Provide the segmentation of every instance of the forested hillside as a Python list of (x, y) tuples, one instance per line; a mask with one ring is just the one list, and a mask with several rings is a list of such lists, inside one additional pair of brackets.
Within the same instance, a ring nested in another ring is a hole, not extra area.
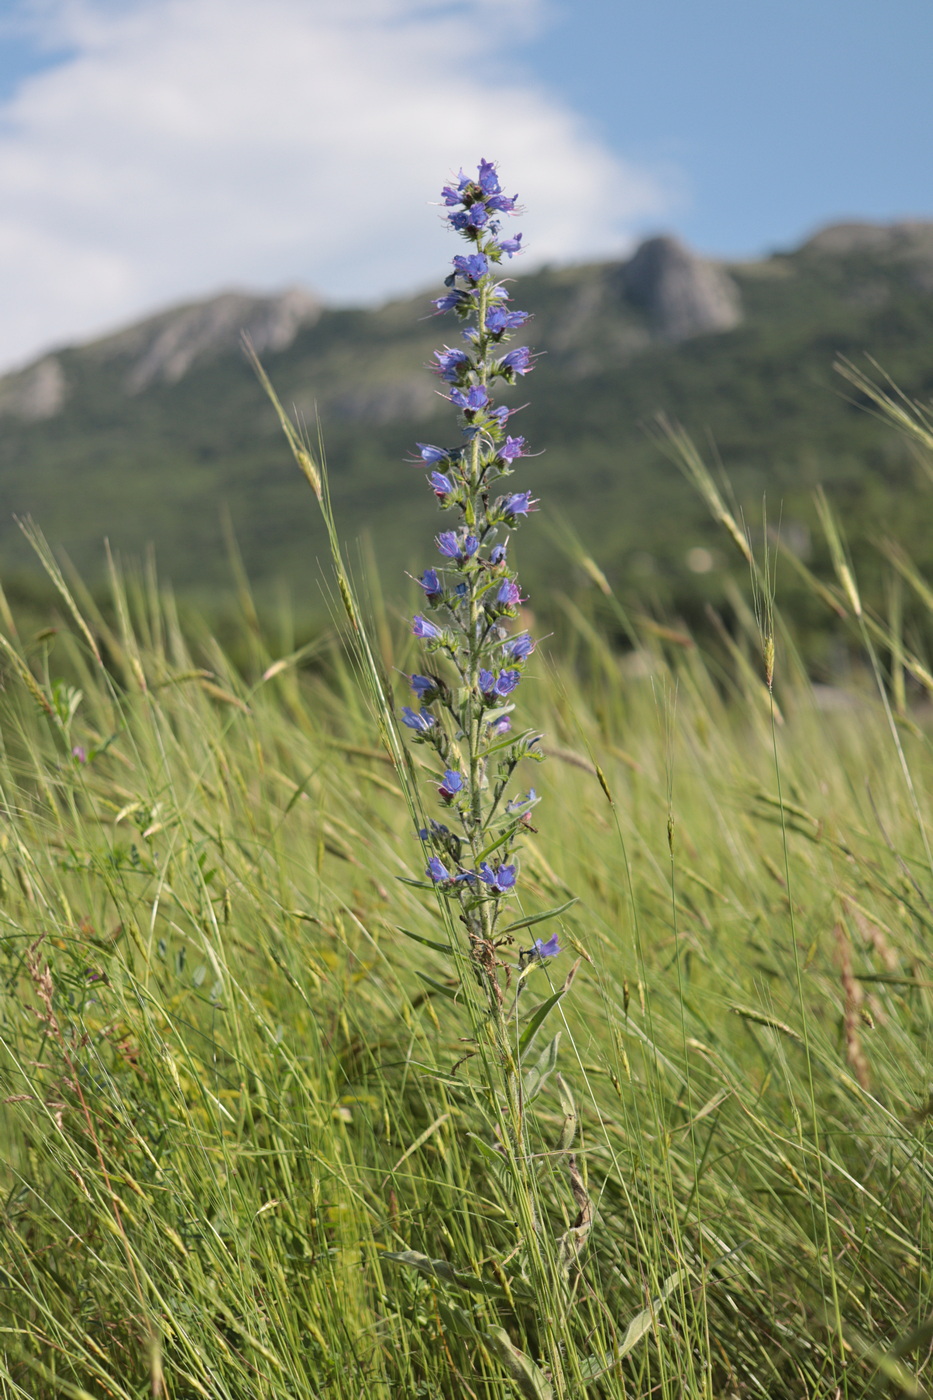
[[(820, 566), (811, 493), (822, 482), (839, 510), (869, 586), (876, 554), (865, 545), (890, 531), (924, 564), (933, 564), (927, 505), (930, 488), (905, 444), (861, 406), (832, 366), (841, 355), (865, 366), (869, 353), (910, 397), (928, 400), (933, 389), (933, 223), (889, 226), (845, 225), (825, 230), (799, 249), (740, 266), (706, 263), (670, 239), (651, 239), (629, 261), (542, 271), (515, 279), (514, 302), (534, 312), (527, 341), (542, 352), (534, 378), (512, 390), (523, 432), (540, 453), (532, 468), (551, 521), (568, 520), (612, 581), (641, 608), (693, 610), (721, 598), (724, 568), (733, 562), (705, 508), (664, 452), (654, 425), (659, 413), (683, 423), (714, 462), (720, 458), (751, 527), (760, 528), (762, 504), (796, 550)], [(223, 520), (228, 515), (250, 576), (262, 594), (284, 578), (303, 612), (319, 608), (319, 525), (275, 420), (238, 343), (241, 329), (249, 329), (285, 405), (294, 405), (315, 438), (321, 425), (337, 514), (348, 541), (367, 535), (391, 590), (401, 592), (403, 569), (418, 565), (433, 522), (417, 468), (406, 464), (415, 440), (444, 442), (450, 417), (426, 368), (432, 349), (459, 334), (452, 319), (434, 316), (429, 292), (373, 310), (326, 308), (295, 288), (276, 299), (232, 294), (168, 312), (92, 345), (63, 350), (0, 382), (0, 537), (6, 582), (20, 594), (31, 589), (32, 563), (13, 516), (31, 515), (92, 583), (103, 576), (103, 537), (124, 556), (137, 556), (153, 543), (161, 575), (201, 604), (231, 579)], [(552, 532), (540, 528), (521, 541), (523, 578), (530, 591), (572, 581), (573, 569)]]

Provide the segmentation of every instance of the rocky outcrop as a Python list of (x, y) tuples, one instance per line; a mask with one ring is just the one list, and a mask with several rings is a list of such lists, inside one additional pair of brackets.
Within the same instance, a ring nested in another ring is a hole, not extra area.
[(876, 224), (865, 222), (843, 222), (822, 228), (802, 245), (801, 251), (813, 251), (834, 255), (844, 255), (855, 252), (864, 252), (894, 255), (925, 253), (933, 256), (933, 221), (912, 220), (885, 224)]
[(699, 257), (673, 237), (660, 236), (642, 243), (632, 258), (621, 268), (621, 282), (626, 299), (647, 315), (654, 336), (669, 343), (676, 343), (698, 335), (730, 330), (742, 320), (741, 300), (737, 286), (722, 267)]
[(836, 257), (864, 254), (884, 259), (888, 264), (902, 267), (912, 283), (920, 291), (927, 294), (933, 292), (933, 221), (909, 220), (886, 224), (875, 224), (864, 222), (845, 222), (829, 226), (819, 231), (802, 245), (801, 252)]
[(209, 300), (173, 310), (146, 321), (96, 346), (108, 359), (126, 355), (132, 361), (125, 378), (127, 391), (135, 394), (157, 382), (178, 383), (195, 363), (239, 348), (242, 334), (248, 334), (258, 352), (284, 350), (292, 343), (300, 329), (315, 322), (321, 314), (321, 304), (309, 291), (296, 286), (272, 298), (233, 292), (224, 293)]
[(0, 417), (9, 416), (28, 421), (38, 421), (52, 417), (59, 412), (65, 401), (67, 390), (65, 375), (59, 360), (53, 356), (48, 356), (26, 369), (0, 379)]
[[(247, 334), (259, 353), (287, 350), (301, 329), (314, 324), (322, 314), (322, 303), (303, 287), (291, 287), (275, 297), (228, 292), (201, 302), (173, 308), (102, 339), (68, 350), (98, 364), (117, 365), (126, 393), (137, 394), (157, 383), (176, 384), (197, 364), (231, 352), (240, 353), (243, 333)], [(57, 357), (48, 355), (35, 364), (0, 379), (0, 417), (13, 416), (32, 421), (53, 417), (65, 404), (68, 389), (65, 373)]]

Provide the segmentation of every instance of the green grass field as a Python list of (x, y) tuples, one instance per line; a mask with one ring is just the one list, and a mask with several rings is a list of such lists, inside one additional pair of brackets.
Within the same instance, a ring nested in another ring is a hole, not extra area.
[(777, 618), (773, 695), (768, 687), (750, 585), (745, 626), (712, 657), (672, 630), (634, 626), (632, 649), (620, 656), (580, 612), (566, 644), (531, 659), (521, 700), (546, 735), (547, 763), (530, 775), (544, 799), (523, 848), (520, 919), (578, 900), (543, 928), (560, 931), (563, 955), (534, 968), (509, 1010), (529, 1104), (522, 1192), (491, 1129), (495, 1097), (458, 961), (436, 948), (450, 932), (434, 892), (414, 886), (425, 864), (408, 809), (421, 750), (399, 765), (395, 733), (373, 702), (373, 677), (416, 664), (402, 598), (369, 603), (372, 668), (337, 605), (333, 630), (295, 655), (285, 626), (273, 643), (253, 622), (246, 594), (237, 668), (210, 636), (180, 627), (171, 598), (151, 577), (115, 578), (109, 615), (64, 585), (53, 631), (21, 636), (4, 609), (0, 706), (0, 1096), (0, 1395), (6, 1400), (101, 1397), (388, 1400), (392, 1397), (788, 1397), (927, 1396), (933, 1328), (933, 1046), (930, 679), (918, 641), (862, 608), (828, 516), (839, 584), (817, 586), (865, 660), (846, 688), (813, 691)]

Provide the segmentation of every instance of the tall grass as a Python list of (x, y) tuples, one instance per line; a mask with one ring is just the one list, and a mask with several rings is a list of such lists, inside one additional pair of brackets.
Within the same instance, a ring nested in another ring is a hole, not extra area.
[[(410, 1397), (543, 1395), (557, 1383), (547, 1364), (541, 1301), (517, 1267), (513, 1193), (488, 1138), (488, 1091), (469, 1054), (473, 1029), (441, 944), (447, 936), (432, 895), (397, 879), (421, 874), (403, 793), (410, 775), (379, 709), (395, 668), (414, 669), (404, 622), (389, 607), (368, 656), (358, 648), (365, 618), (345, 572), (341, 586), (352, 619), (302, 654), (275, 655), (253, 622), (243, 621), (252, 663), (236, 670), (211, 636), (184, 634), (169, 593), (114, 568), (108, 617), (57, 576), (63, 604), (53, 630), (27, 638), (5, 617), (0, 768), (3, 1216), (0, 1237), (0, 1396)], [(890, 619), (857, 616), (843, 573), (823, 592), (877, 650), (878, 681), (814, 695), (778, 622), (773, 700), (750, 613), (714, 661), (677, 630), (627, 621), (634, 649), (620, 657), (580, 613), (565, 653), (536, 652), (526, 701), (550, 751), (540, 829), (525, 845), (522, 914), (580, 899), (561, 918), (561, 942), (580, 965), (532, 1047), (543, 1052), (560, 1026), (559, 1075), (545, 1053), (528, 1127), (542, 1231), (573, 1243), (576, 1213), (567, 1153), (571, 1143), (593, 1222), (573, 1259), (561, 1340), (565, 1393), (601, 1397), (926, 1395), (930, 1338), (930, 977), (929, 746), (925, 708), (896, 703), (895, 665), (918, 696), (929, 672), (918, 639), (892, 634)], [(521, 993), (522, 1025), (568, 981), (566, 967)]]

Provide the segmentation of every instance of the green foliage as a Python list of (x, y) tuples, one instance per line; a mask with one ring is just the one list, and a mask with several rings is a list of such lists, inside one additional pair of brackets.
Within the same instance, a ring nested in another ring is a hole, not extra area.
[[(555, 1321), (525, 1275), (514, 1209), (462, 998), (449, 998), (446, 932), (432, 894), (406, 882), (422, 861), (385, 734), (338, 635), (303, 659), (245, 623), (236, 668), (210, 634), (182, 629), (170, 595), (120, 579), (105, 613), (64, 601), (56, 635), (6, 634), (0, 696), (0, 1144), (0, 1397), (63, 1397), (490, 1397), (561, 1393), (545, 1366), (544, 1328), (560, 1321), (569, 1394), (602, 1397), (812, 1396), (925, 1392), (931, 1304), (930, 1119), (931, 753), (925, 714), (898, 702), (898, 669), (925, 660), (870, 611), (845, 623), (880, 651), (879, 687), (813, 693), (778, 621), (772, 710), (753, 622), (737, 632), (728, 663), (638, 624), (624, 656), (582, 625), (565, 653), (538, 651), (529, 698), (550, 753), (539, 833), (527, 837), (516, 942), (545, 910), (579, 969), (568, 993), (539, 965), (523, 983), (521, 1026), (532, 1035), (543, 1006), (562, 1046), (531, 1047), (528, 1119), (543, 1231), (562, 1240), (567, 1313)], [(379, 636), (381, 665), (411, 670), (410, 638), (386, 624)]]
[[(652, 431), (658, 412), (680, 421), (701, 442), (711, 433), (748, 521), (760, 521), (762, 498), (803, 561), (821, 573), (830, 567), (811, 498), (818, 482), (830, 492), (860, 563), (864, 588), (879, 597), (884, 566), (874, 544), (886, 535), (897, 538), (922, 570), (933, 565), (931, 537), (913, 503), (921, 473), (909, 448), (890, 426), (864, 411), (870, 400), (832, 373), (835, 356), (860, 361), (869, 348), (911, 398), (928, 398), (933, 388), (928, 351), (933, 305), (929, 274), (882, 249), (835, 252), (811, 247), (731, 269), (746, 315), (736, 330), (671, 345), (652, 337), (645, 316), (624, 296), (619, 264), (543, 272), (521, 278), (520, 304), (536, 312), (529, 339), (549, 352), (538, 363), (533, 401), (520, 417), (521, 431), (547, 451), (532, 464), (548, 518), (575, 527), (628, 607), (679, 613), (696, 629), (708, 600), (730, 611), (727, 584), (733, 560)], [(215, 608), (230, 579), (224, 524), (229, 519), (264, 609), (275, 611), (275, 581), (285, 578), (307, 613), (319, 615), (316, 555), (326, 554), (326, 538), (302, 483), (281, 451), (276, 419), (244, 359), (230, 354), (195, 364), (181, 381), (127, 394), (128, 357), (92, 348), (60, 352), (70, 397), (60, 415), (40, 423), (4, 417), (0, 459), (0, 544), (9, 569), (28, 573), (32, 561), (11, 516), (32, 514), (96, 589), (103, 577), (102, 535), (124, 556), (138, 556), (154, 541), (162, 574), (196, 606)], [(267, 363), (285, 405), (313, 424), (318, 411), (326, 436), (335, 513), (350, 542), (367, 533), (384, 577), (394, 582), (421, 563), (411, 542), (428, 538), (437, 521), (417, 470), (404, 466), (414, 438), (444, 441), (447, 415), (423, 371), (438, 335), (425, 297), (370, 311), (330, 311)], [(544, 586), (576, 589), (584, 580), (539, 529), (521, 541), (521, 577), (540, 608)], [(802, 637), (826, 627), (810, 593), (787, 567), (781, 596)], [(692, 574), (687, 556), (698, 547), (712, 553), (710, 573)]]

